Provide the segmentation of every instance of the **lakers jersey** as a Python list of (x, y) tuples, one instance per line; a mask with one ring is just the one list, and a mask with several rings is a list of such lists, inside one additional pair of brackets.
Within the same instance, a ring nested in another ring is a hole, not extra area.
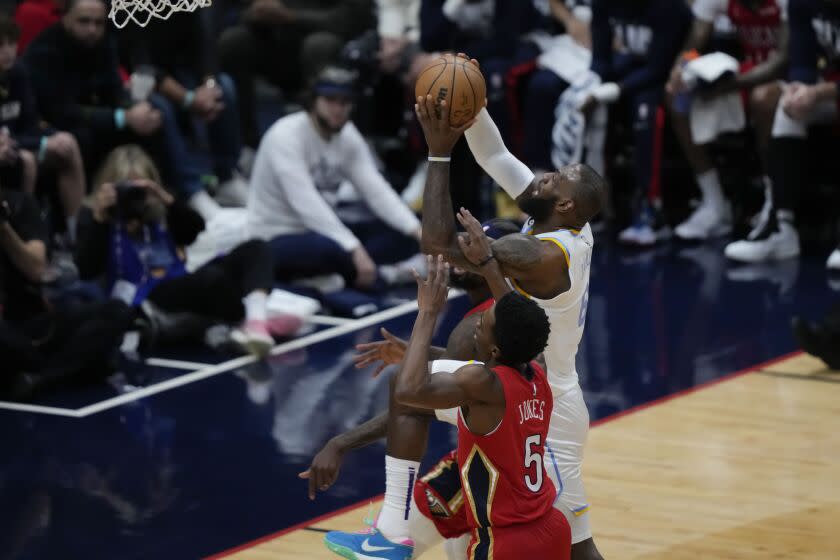
[[(536, 235), (543, 242), (556, 244), (562, 251), (568, 264), (570, 288), (553, 298), (545, 300), (534, 297), (526, 292), (513, 281), (514, 288), (536, 302), (545, 312), (549, 320), (551, 329), (547, 345), (544, 352), (549, 382), (555, 397), (575, 387), (579, 383), (575, 360), (579, 344), (581, 340), (586, 316), (589, 294), (590, 271), (594, 240), (591, 228), (588, 223), (582, 230), (562, 229)], [(524, 225), (523, 233), (532, 234), (532, 220)]]

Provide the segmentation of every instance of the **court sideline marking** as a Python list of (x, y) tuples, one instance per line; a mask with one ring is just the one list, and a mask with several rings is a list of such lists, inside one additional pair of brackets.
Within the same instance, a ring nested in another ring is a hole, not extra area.
[[(0, 410), (8, 410), (77, 418), (82, 418), (157, 394), (206, 379), (257, 362), (255, 356), (245, 355), (219, 364), (202, 367), (196, 371), (101, 401), (78, 409), (74, 409), (0, 401)], [(270, 355), (275, 356), (344, 335), (400, 316), (417, 310), (417, 300), (413, 300), (362, 318), (351, 320), (328, 329), (277, 345), (271, 350)], [(448, 295), (449, 301), (464, 294), (461, 290), (451, 289)], [(149, 365), (164, 365), (163, 362), (173, 363), (177, 360), (168, 361), (160, 359), (154, 364), (149, 361)]]
[[(594, 428), (621, 418), (667, 402), (717, 385), (751, 373), (763, 373), (763, 369), (780, 362), (801, 355), (803, 351), (794, 351), (760, 363), (687, 388), (632, 407), (600, 419), (591, 423), (589, 428)], [(305, 530), (312, 526), (323, 522), (371, 503), (381, 501), (385, 495), (379, 494), (308, 520), (296, 524), (292, 526), (211, 555), (202, 560), (218, 560), (255, 547), (298, 530)]]

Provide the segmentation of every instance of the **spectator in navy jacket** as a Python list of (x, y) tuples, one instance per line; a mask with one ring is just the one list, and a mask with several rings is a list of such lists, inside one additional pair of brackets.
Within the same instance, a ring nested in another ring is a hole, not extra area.
[(30, 73), (37, 102), (43, 117), (51, 124), (71, 132), (80, 144), (88, 175), (95, 170), (113, 148), (122, 144), (140, 142), (162, 163), (171, 184), (190, 205), (209, 220), (219, 208), (205, 191), (197, 170), (177, 154), (177, 149), (172, 149), (174, 134), (173, 115), (155, 107), (155, 103), (165, 104), (155, 93), (148, 100), (131, 100), (120, 78), (116, 45), (106, 30), (106, 6), (103, 0), (70, 0), (61, 21), (41, 33), (29, 46), (24, 56), (24, 61)]
[(154, 104), (169, 118), (164, 118), (163, 125), (172, 157), (177, 160), (188, 158), (186, 137), (177, 117), (187, 116), (205, 124), (212, 157), (212, 171), (220, 183), (216, 199), (233, 206), (244, 206), (247, 201), (247, 183), (235, 172), (242, 147), (235, 89), (232, 79), (226, 74), (219, 73), (215, 41), (207, 20), (202, 12), (183, 12), (174, 14), (166, 20), (152, 19), (146, 27), (127, 26), (119, 35), (122, 62), (128, 71), (146, 71), (154, 76), (159, 95)]
[(667, 229), (662, 221), (658, 193), (648, 191), (653, 179), (655, 118), (658, 108), (663, 99), (665, 83), (682, 45), (691, 21), (691, 13), (683, 0), (594, 0), (592, 5), (593, 17), (591, 28), (593, 56), (591, 69), (605, 82), (583, 105), (584, 114), (590, 113), (598, 103), (606, 103), (622, 100), (630, 108), (633, 122), (634, 140), (635, 184), (640, 202), (633, 225), (619, 235), (623, 242), (650, 246), (667, 234)]
[[(790, 63), (789, 78), (777, 107), (769, 149), (767, 173), (773, 184), (773, 202), (775, 210), (761, 227), (753, 231), (747, 239), (732, 243), (726, 247), (726, 257), (745, 262), (759, 262), (797, 257), (800, 252), (799, 236), (794, 225), (794, 213), (798, 193), (807, 174), (807, 135), (809, 125), (836, 122), (838, 117), (838, 97), (840, 93), (840, 0), (789, 0)], [(829, 269), (840, 270), (840, 245), (829, 257), (827, 264)]]
[(74, 241), (76, 218), (84, 196), (86, 185), (84, 169), (78, 145), (73, 136), (67, 133), (50, 131), (40, 126), (34, 97), (25, 68), (16, 58), (19, 29), (15, 22), (0, 15), (0, 146), (0, 181), (9, 188), (19, 185), (30, 194), (34, 191), (37, 170), (40, 165), (53, 168), (57, 172), (58, 190), (67, 223), (68, 242)]

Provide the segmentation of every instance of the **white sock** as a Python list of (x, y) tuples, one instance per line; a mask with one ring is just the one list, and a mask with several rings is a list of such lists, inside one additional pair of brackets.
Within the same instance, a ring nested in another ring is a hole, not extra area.
[(251, 321), (251, 320), (264, 321), (267, 319), (267, 293), (258, 290), (250, 293), (242, 300), (245, 308), (246, 320)]
[(77, 220), (77, 216), (70, 216), (66, 218), (66, 223), (67, 233), (69, 238), (71, 242), (76, 242)]
[(205, 191), (201, 190), (191, 196), (188, 201), (189, 206), (200, 214), (206, 221), (212, 219), (221, 208), (219, 204)]
[(720, 209), (724, 206), (724, 201), (721, 184), (717, 170), (713, 168), (703, 173), (696, 176), (697, 182), (703, 196), (703, 203), (709, 203), (713, 208)]
[(387, 539), (398, 543), (410, 539), (409, 520), (409, 515), (411, 499), (415, 482), (418, 476), (420, 462), (399, 459), (386, 455), (385, 461), (386, 477), (386, 491), (383, 506), (375, 526)]

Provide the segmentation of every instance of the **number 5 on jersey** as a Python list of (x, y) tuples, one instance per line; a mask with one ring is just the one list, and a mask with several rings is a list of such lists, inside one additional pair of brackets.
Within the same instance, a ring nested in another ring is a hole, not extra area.
[(526, 473), (525, 478), (526, 487), (535, 494), (541, 490), (543, 483), (543, 458), (541, 453), (543, 449), (541, 442), (541, 436), (537, 434), (528, 437), (525, 442), (525, 469), (529, 469), (533, 466), (535, 470), (535, 479), (532, 479), (530, 473)]

